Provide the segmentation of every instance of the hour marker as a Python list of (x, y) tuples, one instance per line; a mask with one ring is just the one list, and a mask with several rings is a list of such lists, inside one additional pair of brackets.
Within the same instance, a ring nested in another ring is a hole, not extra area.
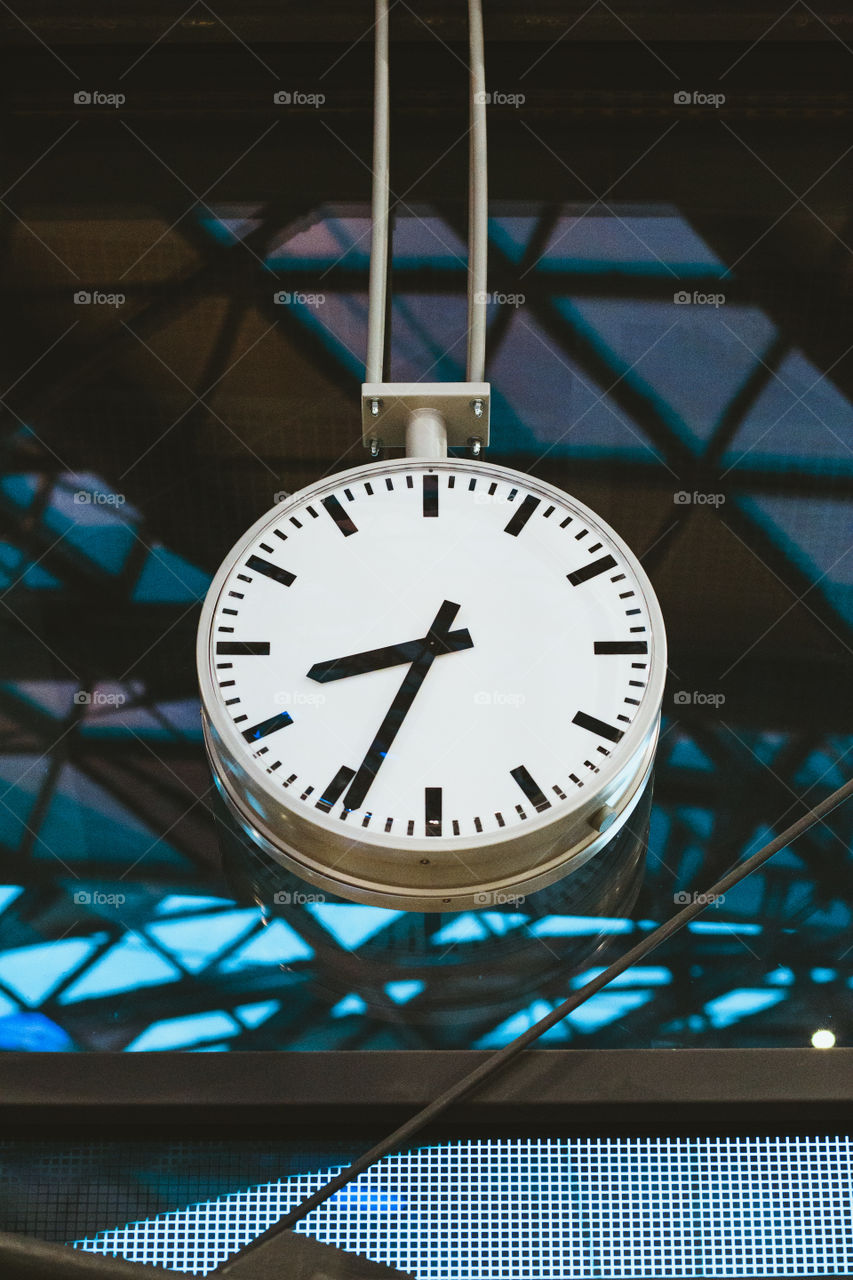
[(437, 517), (439, 513), (439, 504), (438, 475), (423, 475), (423, 517)]
[(434, 787), (425, 787), (425, 832), (427, 836), (440, 836), (442, 832), (442, 789)]
[(292, 774), (281, 784), (285, 787), (289, 787), (297, 778), (297, 774)]
[(310, 514), (312, 518), (318, 518), (318, 512), (314, 508), (309, 505), (306, 509), (309, 514)]
[(616, 561), (609, 555), (592, 562), (567, 575), (570, 582), (576, 586), (616, 566)]
[(354, 501), (354, 496), (349, 488), (344, 488), (344, 494), (348, 501)]
[(455, 486), (455, 477), (456, 476), (452, 475), (448, 477), (448, 488), (453, 489)]
[(285, 569), (276, 565), (272, 562), (252, 554), (247, 560), (246, 567), (286, 586), (290, 586), (295, 579), (296, 575)]
[(414, 820), (408, 820), (407, 825), (407, 835), (412, 836), (414, 833), (414, 829), (415, 825)]
[(644, 654), (648, 652), (648, 646), (646, 641), (595, 641), (594, 646), (594, 653), (598, 655), (629, 654)]
[(321, 799), (316, 802), (316, 807), (327, 813), (331, 810), (332, 806), (340, 797), (350, 781), (355, 775), (355, 771), (346, 766), (342, 766), (325, 789)]
[(336, 496), (332, 495), (321, 500), (323, 506), (344, 536), (349, 536), (358, 531), (357, 527), (345, 511)]
[(452, 824), (453, 834), (457, 836), (460, 834), (460, 827), (458, 819), (453, 819)]
[(541, 789), (524, 766), (519, 766), (511, 770), (511, 775), (517, 783), (537, 812), (541, 812), (551, 807), (550, 802), (545, 796)]
[(373, 496), (373, 489), (370, 483), (366, 482), (364, 486), (366, 492), (369, 496)]
[(500, 812), (496, 812), (495, 817), (500, 827), (505, 827), (505, 820)]
[(393, 481), (390, 477), (386, 477), (386, 489), (390, 491), (393, 490)]
[(553, 505), (547, 508), (543, 513), (543, 518), (549, 518), (555, 509)]
[(413, 478), (411, 475), (407, 475), (406, 478), (407, 487), (412, 489), (413, 485)]
[(393, 823), (393, 818), (388, 818), (385, 823), (384, 830), (386, 833), (390, 833)]
[(254, 742), (276, 731), (293, 723), (292, 718), (288, 712), (282, 712), (242, 732), (246, 742)]
[(559, 797), (564, 800), (567, 798), (565, 792), (562, 791), (560, 787), (555, 784), (552, 789)]
[(514, 512), (511, 518), (503, 530), (512, 536), (517, 536), (525, 526), (533, 513), (540, 504), (540, 499), (529, 494)]
[(573, 718), (573, 723), (612, 742), (618, 742), (625, 732), (595, 717), (580, 711)]
[(584, 529), (575, 535), (576, 540), (581, 540), (588, 535), (588, 530)]
[(269, 554), (273, 554), (273, 548), (265, 543), (260, 543), (260, 548)]
[(572, 520), (572, 516), (566, 516), (560, 523), (560, 528), (565, 528)]
[(270, 643), (254, 641), (218, 641), (216, 647), (216, 655), (266, 656), (270, 654)]
[(287, 535), (276, 527), (273, 532), (280, 540), (285, 541), (287, 540)]
[(290, 521), (294, 526), (298, 528), (302, 528), (302, 524), (295, 516), (291, 516)]
[(481, 820), (479, 817), (475, 817), (474, 820), (475, 830), (479, 833), (481, 833), (483, 829)]
[(273, 772), (280, 768), (282, 763), (280, 760), (275, 762), (269, 766), (269, 771)]

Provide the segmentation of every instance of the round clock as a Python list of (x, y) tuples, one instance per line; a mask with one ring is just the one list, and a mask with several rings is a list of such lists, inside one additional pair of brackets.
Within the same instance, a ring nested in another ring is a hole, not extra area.
[(303, 489), (264, 515), (232, 549), (213, 581), (202, 611), (197, 650), (206, 743), (216, 782), (241, 828), (272, 857), (315, 887), (355, 901), (419, 911), (452, 911), (505, 902), (546, 886), (580, 867), (618, 832), (640, 800), (654, 759), (666, 667), (664, 626), (653, 590), (639, 562), (619, 537), (588, 508), (559, 490), (522, 473), (478, 460), (408, 458), (358, 467)]

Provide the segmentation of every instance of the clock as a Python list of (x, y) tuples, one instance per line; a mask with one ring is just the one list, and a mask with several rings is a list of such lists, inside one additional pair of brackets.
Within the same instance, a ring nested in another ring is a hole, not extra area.
[(643, 796), (654, 758), (666, 668), (665, 634), (659, 605), (641, 565), (617, 534), (587, 507), (548, 483), (488, 462), (451, 458), (406, 458), (358, 467), (306, 487), (264, 515), (233, 548), (213, 580), (201, 613), (197, 652), (205, 742), (219, 791), (242, 830), (273, 859), (319, 890), (358, 902), (417, 911), (453, 911), (509, 903), (576, 871), (620, 831)]

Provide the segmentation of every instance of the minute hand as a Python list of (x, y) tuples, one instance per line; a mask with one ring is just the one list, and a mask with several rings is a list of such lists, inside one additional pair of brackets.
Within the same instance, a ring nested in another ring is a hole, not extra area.
[(445, 600), (423, 641), (420, 651), (412, 663), (360, 767), (352, 780), (343, 800), (344, 807), (351, 810), (360, 808), (375, 777), (436, 656), (449, 651), (447, 634), (460, 606)]

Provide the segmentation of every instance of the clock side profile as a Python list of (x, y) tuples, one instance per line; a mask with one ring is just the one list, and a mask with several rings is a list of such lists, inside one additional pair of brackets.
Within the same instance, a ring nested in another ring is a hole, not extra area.
[(666, 664), (665, 638), (659, 606), (641, 566), (619, 537), (586, 507), (551, 486), (505, 468), (474, 461), (410, 459), (355, 468), (305, 489), (263, 516), (234, 547), (211, 584), (199, 627), (198, 658), (205, 740), (217, 785), (239, 826), (272, 857), (309, 882), (352, 900), (416, 910), (462, 910), (485, 892), (527, 894), (583, 866), (628, 821), (645, 788), (655, 750)]

